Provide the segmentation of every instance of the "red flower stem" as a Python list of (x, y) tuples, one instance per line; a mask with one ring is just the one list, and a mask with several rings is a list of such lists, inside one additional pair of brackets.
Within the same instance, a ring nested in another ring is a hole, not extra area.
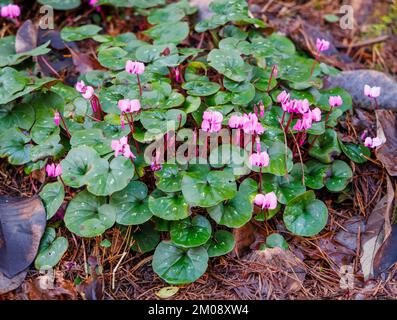
[(59, 113), (61, 120), (64, 126), (66, 132), (69, 139), (71, 138), (71, 135), (69, 131), (63, 116), (61, 113)]
[(254, 151), (254, 147), (255, 139), (253, 134), (251, 137), (251, 155)]
[(259, 193), (262, 193), (262, 167), (260, 167), (259, 178)]
[(269, 94), (271, 83), (272, 78), (273, 80), (273, 76), (276, 65), (274, 65), (271, 72), (268, 82), (267, 91), (266, 89), (267, 94)]
[(332, 105), (326, 116), (325, 121), (325, 127), (326, 125), (328, 120), (331, 113), (332, 113), (333, 108)]
[(293, 113), (290, 113), (290, 115), (287, 123), (285, 128), (285, 132), (287, 133), (290, 125), (293, 119)]
[(134, 130), (134, 126), (133, 121), (134, 123), (133, 117), (134, 116), (130, 115), (131, 117), (131, 121), (128, 113), (124, 114), (126, 115), (127, 121), (130, 128), (131, 139), (134, 141), (135, 147), (137, 151), (138, 154), (142, 153), (141, 152), (139, 146), (137, 142), (133, 137)]
[(140, 96), (142, 99), (142, 88), (139, 74), (137, 74), (137, 78), (139, 89)]
[(379, 108), (377, 98), (374, 98), (375, 104), (375, 110), (379, 110), (377, 109)]
[(139, 179), (140, 177), (140, 176), (135, 165), (132, 157), (129, 158), (134, 168), (135, 173)]
[(61, 176), (58, 176), (58, 177), (63, 185), (64, 189), (66, 189), (66, 185), (65, 185), (64, 181)]

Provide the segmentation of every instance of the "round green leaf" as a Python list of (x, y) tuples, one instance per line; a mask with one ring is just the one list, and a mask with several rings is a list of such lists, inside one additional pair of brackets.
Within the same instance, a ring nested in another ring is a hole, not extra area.
[(212, 167), (217, 168), (221, 168), (225, 166), (233, 170), (233, 174), (237, 176), (244, 175), (248, 174), (250, 172), (249, 168), (245, 165), (247, 157), (245, 151), (241, 148), (235, 145), (227, 144), (222, 144), (212, 150), (209, 157), (209, 162)]
[(153, 261), (152, 264), (154, 272), (169, 284), (187, 284), (195, 281), (205, 273), (208, 265), (208, 255), (207, 251), (204, 247), (188, 248), (182, 248), (168, 241), (162, 241), (157, 247), (153, 257)]
[(232, 251), (235, 245), (235, 242), (234, 237), (232, 233), (224, 230), (220, 230), (215, 232), (206, 245), (209, 257), (216, 257), (224, 255)]
[(149, 210), (147, 194), (147, 186), (143, 182), (137, 181), (131, 181), (127, 186), (127, 187), (120, 191), (113, 194), (110, 199), (110, 204), (115, 208), (117, 216), (116, 219), (117, 223), (124, 225), (138, 225), (143, 223), (149, 220), (152, 216), (151, 210)]
[(58, 210), (62, 204), (64, 200), (65, 194), (64, 185), (60, 182), (59, 181), (55, 182), (46, 184), (40, 193), (40, 196), (44, 203), (46, 210), (47, 216), (47, 220), (53, 217)]
[(289, 247), (288, 244), (282, 235), (277, 233), (273, 233), (266, 238), (266, 246), (270, 248), (273, 248), (277, 247), (281, 248), (285, 250), (288, 250)]
[(343, 103), (340, 107), (336, 108), (344, 111), (348, 110), (352, 108), (352, 98), (348, 92), (342, 88), (336, 87), (336, 88), (320, 90), (318, 91), (313, 91), (313, 97), (314, 95), (316, 101), (316, 105), (320, 107), (322, 109), (327, 111), (330, 110), (329, 99), (330, 96), (338, 96), (338, 95), (342, 97)]
[(23, 104), (14, 104), (10, 103), (6, 105), (3, 105), (0, 109), (0, 132), (4, 131), (11, 128), (18, 128), (28, 130), (31, 128), (35, 120), (35, 112), (32, 106), (29, 104), (21, 103)]
[(160, 233), (154, 229), (152, 223), (148, 222), (138, 227), (140, 228), (132, 234), (132, 239), (134, 242), (131, 249), (140, 253), (146, 253), (151, 251), (155, 249), (160, 240)]
[(337, 134), (334, 129), (326, 129), (324, 134), (315, 138), (317, 136), (309, 136), (309, 143), (312, 143), (313, 139), (316, 139), (314, 143), (309, 151), (309, 155), (320, 161), (324, 163), (331, 163), (335, 156), (339, 155), (341, 152), (338, 141)]
[(289, 58), (280, 60), (278, 66), (280, 70), (280, 75), (279, 75), (281, 79), (293, 82), (304, 82), (310, 79), (310, 71), (312, 67), (313, 60), (298, 56), (294, 56)]
[(363, 156), (370, 157), (371, 157), (371, 152), (369, 148), (363, 145), (359, 144), (348, 143), (344, 143), (340, 140), (339, 139), (339, 144), (341, 149), (346, 156), (351, 160), (356, 163), (361, 164), (367, 162), (367, 159)]
[(248, 76), (252, 69), (250, 65), (246, 64), (240, 55), (239, 51), (231, 49), (226, 50), (224, 49), (212, 49), (207, 58), (209, 62), (209, 65), (222, 74), (234, 81), (241, 82), (247, 80)]
[(292, 175), (281, 176), (277, 176), (268, 174), (264, 174), (262, 179), (263, 183), (263, 190), (267, 193), (272, 192), (272, 191), (276, 193), (277, 198), (280, 203), (285, 204), (292, 199), (299, 195), (300, 195), (306, 191), (306, 188), (302, 184), (299, 178)]
[(146, 35), (153, 39), (155, 44), (164, 44), (173, 43), (177, 44), (181, 42), (188, 37), (189, 33), (189, 26), (187, 22), (165, 22), (167, 23), (162, 23), (155, 26), (143, 32)]
[(212, 231), (211, 225), (207, 219), (202, 216), (198, 215), (192, 218), (187, 218), (183, 220), (177, 221), (172, 222), (170, 228), (170, 234), (172, 242), (179, 246), (184, 247), (196, 247), (201, 245), (207, 242), (211, 235)]
[(202, 96), (208, 96), (214, 94), (219, 91), (220, 87), (221, 86), (217, 83), (203, 80), (195, 80), (193, 81), (185, 82), (182, 86), (183, 89), (187, 90), (189, 95), (201, 97)]
[[(327, 173), (330, 167), (329, 165), (321, 163), (316, 160), (309, 160), (304, 164), (304, 168), (305, 184), (308, 187), (312, 189), (318, 190), (324, 187), (324, 181), (327, 175)], [(296, 163), (291, 173), (293, 175), (300, 178), (302, 175), (302, 168), (300, 163)]]
[(13, 128), (3, 132), (0, 136), (0, 157), (2, 158), (7, 157), (10, 164), (15, 165), (22, 165), (27, 163), (31, 161), (30, 155), (31, 145), (29, 143), (31, 139), (28, 135), (26, 135), (18, 129)]
[(176, 109), (173, 109), (165, 111), (156, 110), (150, 111), (144, 111), (140, 116), (140, 120), (144, 128), (152, 131), (162, 133), (166, 133), (169, 128), (178, 128), (179, 124), (179, 118), (181, 119), (180, 124), (181, 128), (185, 124), (186, 120), (186, 115), (184, 111)]
[(50, 6), (54, 9), (57, 10), (69, 10), (74, 9), (80, 6), (81, 4), (81, 0), (38, 0), (39, 3)]
[(94, 237), (100, 235), (113, 226), (116, 220), (116, 210), (112, 205), (106, 204), (106, 198), (102, 197), (97, 197), (91, 194), (87, 191), (82, 191), (75, 196), (70, 202), (65, 213), (64, 221), (67, 228), (72, 232), (82, 237)]
[(155, 197), (153, 193), (149, 198), (149, 207), (152, 213), (156, 216), (165, 220), (171, 220), (171, 221), (184, 219), (188, 217), (190, 213), (189, 207), (181, 193), (168, 194), (162, 194)]
[(285, 209), (283, 219), (288, 230), (297, 235), (310, 237), (319, 233), (326, 225), (328, 217), (328, 210), (325, 204), (321, 201), (315, 198), (315, 195), (313, 191), (307, 191), (307, 192), (295, 198), (288, 203)]
[(80, 41), (86, 39), (91, 38), (97, 34), (102, 28), (96, 25), (91, 24), (87, 24), (79, 27), (66, 27), (62, 29), (60, 34), (62, 39), (67, 42), (76, 41)]
[(121, 48), (117, 47), (113, 47), (109, 48), (105, 48), (105, 49), (99, 51), (98, 56), (98, 60), (102, 66), (103, 66), (112, 70), (120, 70), (124, 69), (126, 61), (128, 60), (128, 52)]
[(87, 175), (87, 179), (86, 183), (88, 186), (88, 191), (98, 196), (105, 196), (110, 195), (125, 188), (134, 176), (134, 166), (129, 159), (124, 158), (123, 156), (119, 156), (111, 161), (110, 164), (105, 159), (96, 159), (92, 165), (92, 170)]
[(159, 171), (155, 172), (155, 177), (157, 178), (156, 185), (159, 189), (165, 192), (173, 192), (180, 191), (182, 187), (181, 186), (183, 176), (183, 172), (180, 172), (178, 165), (174, 164), (163, 164), (162, 169)]
[(96, 162), (101, 161), (100, 157), (96, 151), (92, 147), (80, 146), (82, 147), (72, 148), (66, 157), (61, 163), (62, 168), (63, 170), (62, 177), (66, 185), (75, 188), (81, 187), (87, 183), (88, 179), (93, 168), (93, 164)]
[(185, 198), (188, 203), (195, 206), (206, 207), (211, 207), (219, 203), (224, 200), (233, 198), (237, 191), (235, 180), (233, 175), (231, 172), (221, 171), (215, 171), (206, 173), (196, 172), (190, 172), (185, 174), (182, 180), (182, 191)]
[(331, 166), (330, 171), (332, 171), (328, 175), (325, 182), (325, 185), (329, 191), (338, 192), (344, 190), (347, 185), (350, 181), (353, 175), (353, 173), (349, 165), (343, 161), (339, 160), (336, 160)]
[(45, 268), (46, 269), (54, 267), (61, 259), (64, 254), (67, 250), (68, 246), (68, 242), (66, 238), (62, 237), (56, 238), (55, 228), (47, 228), (41, 240), (37, 256), (35, 260), (35, 268), (38, 270)]
[(224, 203), (221, 203), (213, 207), (207, 209), (210, 216), (215, 221), (219, 224), (224, 225), (231, 228), (238, 228), (246, 224), (251, 219), (253, 210), (253, 200), (254, 196), (257, 191), (257, 185), (255, 181), (251, 179), (245, 179), (240, 186), (239, 190), (235, 196), (230, 200)]

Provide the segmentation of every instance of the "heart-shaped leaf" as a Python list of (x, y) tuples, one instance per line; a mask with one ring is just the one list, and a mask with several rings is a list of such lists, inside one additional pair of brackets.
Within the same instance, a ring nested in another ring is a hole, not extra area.
[(185, 219), (190, 215), (189, 205), (186, 203), (185, 199), (181, 193), (177, 192), (178, 193), (173, 193), (165, 194), (161, 193), (157, 194), (152, 193), (152, 194), (149, 198), (149, 207), (152, 213), (156, 216), (165, 220), (172, 220), (170, 221)]
[(339, 144), (341, 149), (346, 156), (351, 160), (356, 163), (361, 164), (367, 162), (367, 158), (371, 156), (371, 153), (369, 148), (363, 145), (359, 144), (348, 143), (344, 143), (340, 140), (339, 139)]
[(189, 172), (185, 174), (182, 180), (182, 191), (185, 198), (188, 203), (194, 206), (207, 207), (212, 207), (224, 200), (233, 198), (237, 191), (236, 183), (233, 175), (231, 172), (223, 171), (214, 171), (208, 172), (208, 169), (201, 172)]
[(288, 244), (282, 235), (277, 233), (273, 233), (266, 238), (266, 246), (270, 248), (273, 248), (277, 247), (281, 248), (285, 250), (288, 250), (289, 247)]
[(312, 143), (313, 139), (316, 139), (309, 151), (309, 155), (320, 161), (324, 163), (331, 163), (335, 156), (339, 155), (341, 152), (338, 141), (337, 134), (333, 129), (326, 129), (324, 134), (315, 138), (317, 136), (309, 136), (309, 143)]
[(343, 103), (340, 107), (336, 108), (343, 110), (341, 111), (346, 111), (352, 108), (352, 98), (350, 94), (345, 90), (341, 88), (337, 87), (338, 88), (326, 89), (317, 91), (313, 91), (313, 95), (314, 95), (316, 101), (316, 105), (320, 107), (322, 109), (327, 111), (330, 110), (329, 99), (330, 96), (341, 96)]
[(102, 28), (96, 25), (91, 24), (87, 24), (79, 27), (66, 27), (61, 30), (61, 34), (60, 34), (62, 39), (67, 42), (76, 41), (80, 41), (86, 39), (91, 38), (99, 32)]
[(46, 210), (47, 216), (47, 220), (53, 217), (60, 207), (64, 201), (65, 193), (64, 187), (62, 183), (57, 181), (57, 182), (50, 183), (46, 184), (40, 193), (40, 196), (44, 203)]
[(280, 203), (285, 204), (297, 196), (303, 194), (306, 190), (305, 186), (303, 186), (299, 178), (292, 175), (281, 176), (277, 176), (269, 174), (264, 174), (262, 180), (263, 187), (262, 189), (266, 191), (266, 193), (272, 192), (272, 191), (276, 193), (277, 198)]
[(250, 171), (248, 167), (246, 166), (247, 158), (245, 151), (241, 148), (235, 145), (227, 144), (223, 144), (211, 150), (209, 158), (209, 162), (212, 167), (217, 168), (221, 168), (225, 166), (232, 169), (234, 175), (238, 176), (248, 174)]
[(100, 235), (113, 226), (116, 220), (116, 208), (106, 203), (106, 198), (102, 197), (97, 197), (91, 194), (87, 191), (82, 191), (75, 196), (70, 202), (65, 213), (64, 220), (66, 227), (72, 232), (82, 237), (94, 237)]
[(181, 127), (185, 124), (186, 120), (186, 114), (181, 110), (176, 109), (172, 109), (167, 111), (143, 111), (140, 117), (140, 120), (144, 128), (154, 132), (165, 133), (171, 128), (175, 128)]
[(330, 168), (330, 174), (326, 177), (325, 185), (327, 189), (334, 192), (338, 192), (344, 190), (347, 185), (350, 181), (353, 175), (353, 173), (349, 165), (343, 161), (337, 160), (333, 162)]
[[(321, 189), (324, 185), (325, 179), (330, 166), (322, 163), (315, 160), (308, 160), (304, 165), (304, 175), (305, 185), (310, 188), (317, 190)], [(301, 179), (302, 175), (302, 168), (301, 164), (297, 163), (291, 172), (292, 175)]]
[(139, 229), (132, 234), (133, 245), (132, 245), (131, 249), (140, 253), (146, 253), (151, 251), (155, 249), (160, 240), (160, 233), (154, 229), (153, 224), (149, 222), (147, 222), (140, 226), (139, 225)]
[(202, 97), (203, 96), (209, 96), (214, 94), (219, 91), (220, 87), (221, 86), (217, 83), (204, 80), (195, 80), (193, 81), (185, 82), (182, 86), (183, 89), (187, 90), (189, 95), (194, 96)]
[(35, 112), (33, 108), (30, 104), (25, 103), (19, 104), (14, 104), (10, 103), (6, 105), (3, 105), (0, 109), (0, 132), (3, 132), (9, 129), (14, 128), (18, 128), (26, 130), (29, 130), (32, 126), (35, 120)]
[(47, 5), (51, 7), (56, 10), (69, 10), (74, 9), (80, 6), (81, 4), (81, 0), (38, 0), (38, 2), (44, 5)]
[(225, 255), (233, 250), (233, 249), (235, 245), (235, 241), (234, 237), (232, 233), (224, 230), (219, 230), (214, 233), (210, 239), (206, 244), (207, 249), (209, 257), (216, 257)]
[(321, 201), (315, 198), (315, 195), (313, 191), (308, 191), (303, 194), (295, 198), (288, 203), (285, 209), (283, 217), (284, 222), (288, 230), (297, 235), (309, 237), (318, 234), (326, 225), (328, 217), (328, 210), (325, 204)]
[(88, 186), (88, 191), (97, 196), (105, 196), (110, 195), (125, 188), (134, 176), (134, 166), (129, 159), (119, 156), (121, 157), (114, 158), (110, 163), (103, 159), (96, 159), (92, 165), (92, 169), (87, 175), (87, 179), (86, 183)]
[(257, 191), (257, 185), (255, 181), (251, 179), (245, 179), (240, 186), (239, 190), (235, 196), (230, 200), (213, 207), (207, 209), (211, 218), (215, 220), (219, 224), (227, 226), (233, 228), (238, 228), (246, 224), (251, 219), (253, 210), (253, 200), (254, 196)]
[(30, 154), (31, 146), (30, 141), (30, 137), (19, 130), (19, 129), (13, 128), (3, 132), (0, 136), (0, 157), (2, 158), (7, 157), (10, 164), (15, 165), (20, 165), (25, 164), (31, 161)]
[(116, 218), (116, 222), (122, 225), (137, 225), (142, 224), (147, 221), (152, 217), (152, 213), (149, 209), (148, 203), (147, 192), (148, 192), (147, 187), (143, 182), (137, 181), (131, 181), (127, 186), (127, 187), (120, 191), (113, 194), (110, 199), (110, 203), (116, 210), (117, 217)]
[(35, 260), (35, 268), (38, 270), (44, 269), (48, 269), (54, 267), (61, 259), (64, 254), (67, 250), (68, 246), (68, 240), (63, 237), (56, 237), (56, 233), (54, 228), (47, 228), (44, 234), (39, 247), (39, 251), (37, 256)]
[(162, 23), (155, 26), (143, 32), (146, 35), (153, 39), (155, 44), (164, 44), (173, 43), (177, 44), (183, 41), (189, 34), (189, 26), (187, 22), (165, 22), (167, 23)]
[(206, 271), (208, 264), (208, 255), (207, 251), (204, 247), (188, 248), (184, 248), (177, 246), (171, 242), (167, 241), (162, 241), (157, 247), (154, 254), (152, 265), (154, 272), (169, 284), (185, 284), (193, 282), (202, 276)]
[(172, 242), (179, 246), (184, 247), (197, 247), (206, 243), (209, 239), (211, 235), (212, 231), (211, 224), (204, 216), (198, 215), (192, 218), (187, 218), (183, 220), (177, 221), (172, 222), (170, 228), (170, 234)]
[(181, 185), (183, 176), (183, 172), (180, 171), (178, 165), (174, 164), (164, 164), (160, 171), (154, 172), (157, 179), (156, 184), (157, 188), (165, 192), (175, 192), (180, 191), (182, 187)]
[(101, 65), (109, 69), (114, 70), (120, 70), (124, 69), (126, 61), (128, 60), (128, 56), (127, 58), (128, 53), (127, 51), (119, 47), (111, 47), (109, 48), (105, 48), (99, 51), (98, 54), (98, 60)]
[(209, 65), (215, 69), (220, 73), (224, 75), (234, 81), (241, 82), (247, 79), (250, 72), (251, 72), (252, 68), (250, 65), (246, 64), (240, 55), (239, 51), (231, 49), (227, 50), (223, 49), (213, 49), (209, 54), (207, 58), (209, 62)]

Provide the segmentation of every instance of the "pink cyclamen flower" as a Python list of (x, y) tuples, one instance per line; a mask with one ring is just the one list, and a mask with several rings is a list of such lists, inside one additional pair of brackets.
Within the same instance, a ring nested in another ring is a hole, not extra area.
[(260, 135), (264, 133), (264, 128), (260, 122), (259, 123), (258, 118), (254, 113), (250, 113), (248, 114), (244, 114), (243, 117), (244, 122), (243, 127), (244, 133), (249, 134), (258, 134)]
[(94, 88), (91, 86), (87, 86), (85, 89), (84, 93), (82, 93), (82, 95), (85, 99), (90, 100), (94, 94)]
[(312, 122), (313, 120), (311, 112), (307, 112), (309, 113), (304, 114), (302, 118), (297, 121), (293, 128), (294, 130), (301, 131), (310, 129), (312, 126)]
[(269, 156), (266, 151), (265, 151), (258, 153), (254, 153), (250, 155), (249, 160), (251, 166), (263, 167), (267, 167), (269, 164), (270, 159)]
[(288, 93), (284, 90), (285, 91), (283, 91), (277, 96), (277, 100), (279, 103), (286, 104), (290, 99), (290, 94)]
[(213, 132), (218, 132), (221, 130), (222, 126), (223, 117), (222, 113), (221, 113), (217, 111), (205, 111), (203, 114), (203, 119), (202, 123), (201, 128), (203, 131), (212, 133)]
[(118, 101), (118, 106), (121, 112), (126, 113), (130, 113), (139, 111), (141, 108), (140, 100), (136, 99), (131, 100), (125, 99)]
[(117, 157), (121, 154), (126, 158), (136, 158), (134, 154), (132, 152), (128, 143), (128, 137), (126, 136), (124, 137), (123, 137), (119, 140), (112, 140), (111, 145), (112, 151), (113, 149), (115, 153), (115, 157)]
[(316, 47), (318, 52), (322, 52), (328, 50), (330, 45), (330, 42), (326, 41), (325, 39), (321, 39), (317, 38), (316, 43)]
[(339, 96), (330, 96), (329, 99), (329, 104), (332, 108), (334, 107), (338, 107), (342, 105), (343, 104), (343, 100), (342, 97), (338, 95)]
[(83, 93), (85, 90), (86, 86), (84, 82), (85, 81), (80, 80), (82, 81), (77, 82), (75, 86), (76, 90), (81, 93)]
[(230, 128), (238, 129), (242, 129), (244, 124), (244, 120), (243, 116), (236, 115), (232, 115), (229, 119), (228, 124)]
[(101, 11), (101, 7), (99, 5), (95, 5), (97, 4), (99, 0), (89, 0), (89, 4), (91, 7), (95, 7), (95, 9), (98, 13), (99, 12)]
[(62, 168), (60, 164), (57, 165), (53, 164), (47, 164), (46, 169), (47, 175), (50, 177), (57, 177), (61, 175), (62, 173)]
[(364, 144), (366, 147), (375, 148), (383, 144), (381, 139), (377, 137), (373, 138), (369, 137), (366, 137), (365, 140)]
[(21, 12), (19, 5), (9, 4), (7, 5), (2, 7), (1, 10), (1, 15), (3, 18), (7, 18), (14, 19), (20, 16)]
[(320, 110), (317, 106), (316, 108), (310, 111), (311, 116), (313, 121), (317, 122), (321, 121), (321, 114), (322, 116), (321, 108)]
[(61, 121), (60, 114), (58, 111), (55, 111), (54, 116), (54, 122), (56, 126), (59, 126), (60, 124), (60, 119)]
[(277, 206), (277, 198), (275, 193), (273, 192), (272, 192), (265, 194), (266, 195), (260, 193), (255, 196), (254, 201), (255, 204), (263, 209), (270, 209), (272, 210), (276, 208)]
[(128, 60), (126, 63), (125, 69), (127, 73), (131, 74), (135, 74), (140, 75), (144, 73), (145, 69), (145, 65), (141, 62)]
[(361, 133), (360, 138), (361, 140), (365, 140), (366, 136), (367, 136), (367, 132), (369, 131), (365, 130)]
[(375, 98), (379, 97), (381, 92), (381, 88), (379, 87), (370, 87), (369, 85), (365, 85), (364, 88), (364, 93), (367, 97), (371, 98)]
[(307, 113), (310, 109), (309, 108), (310, 104), (308, 100), (306, 99), (301, 100), (295, 99), (290, 102), (289, 109), (296, 113), (303, 114)]

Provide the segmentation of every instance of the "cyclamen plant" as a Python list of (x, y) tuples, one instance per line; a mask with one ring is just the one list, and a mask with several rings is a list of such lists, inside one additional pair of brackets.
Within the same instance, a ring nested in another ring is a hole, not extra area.
[[(232, 229), (241, 227), (253, 220), (260, 222), (272, 219), (281, 220), (279, 233), (311, 237), (322, 231), (328, 220), (328, 209), (324, 202), (316, 198), (316, 192), (324, 188), (332, 193), (348, 190), (353, 173), (347, 161), (363, 163), (371, 156), (370, 148), (379, 147), (381, 139), (363, 134), (356, 144), (342, 142), (342, 134), (335, 130), (339, 120), (352, 106), (351, 96), (341, 88), (322, 89), (322, 77), (339, 71), (318, 61), (330, 44), (318, 38), (316, 60), (298, 53), (293, 43), (278, 32), (266, 37), (260, 29), (265, 27), (263, 21), (248, 17), (248, 4), (243, 0), (214, 0), (210, 6), (215, 15), (190, 28), (189, 17), (197, 11), (185, 0), (167, 5), (161, 0), (136, 5), (148, 25), (139, 38), (131, 32), (113, 36), (98, 32), (102, 29), (95, 24), (61, 29), (61, 37), (67, 42), (92, 38), (98, 43), (97, 51), (102, 70), (94, 70), (80, 76), (74, 88), (50, 78), (37, 78), (12, 67), (36, 54), (9, 56), (0, 72), (0, 83), (7, 83), (7, 90), (0, 85), (0, 103), (3, 111), (0, 116), (0, 155), (14, 165), (24, 165), (26, 174), (45, 168), (48, 178), (40, 193), (46, 208), (48, 220), (53, 219), (63, 203), (66, 207), (64, 225), (79, 237), (103, 239), (114, 225), (132, 236), (129, 249), (141, 253), (153, 252), (153, 270), (169, 284), (182, 284), (195, 281), (206, 272), (209, 258), (231, 253), (235, 244)], [(55, 265), (67, 249), (67, 245), (58, 246), (55, 241), (48, 244), (56, 253), (56, 259), (46, 259), (43, 253), (35, 266)], [(365, 94), (376, 102), (381, 89), (365, 87)], [(6, 37), (0, 40), (0, 45), (14, 44), (15, 39)], [(96, 1), (90, 1), (90, 5), (103, 13)], [(196, 42), (196, 34), (200, 40), (205, 38), (212, 43)], [(65, 204), (65, 195), (73, 199)]]

